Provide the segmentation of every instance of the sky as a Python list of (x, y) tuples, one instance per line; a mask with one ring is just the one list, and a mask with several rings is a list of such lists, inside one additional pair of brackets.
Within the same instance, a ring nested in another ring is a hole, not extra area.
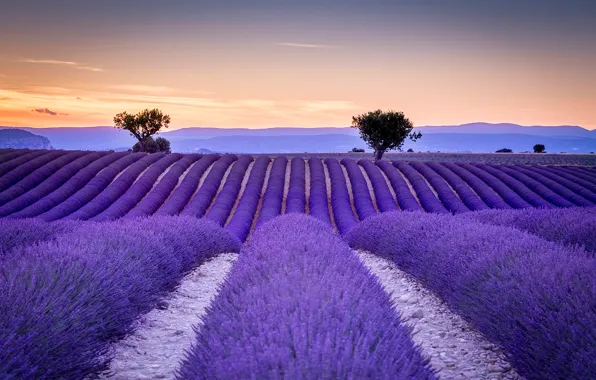
[(508, 0), (316, 0), (205, 0), (183, 1), (124, 0), (117, 1), (23, 0), (3, 4), (0, 19), (0, 126), (56, 127), (110, 125), (117, 112), (135, 112), (156, 106), (172, 117), (171, 129), (186, 127), (322, 127), (350, 125), (352, 116), (376, 109), (403, 111), (416, 125), (451, 125), (477, 121), (518, 123), (524, 125), (577, 125), (596, 130), (596, 1)]

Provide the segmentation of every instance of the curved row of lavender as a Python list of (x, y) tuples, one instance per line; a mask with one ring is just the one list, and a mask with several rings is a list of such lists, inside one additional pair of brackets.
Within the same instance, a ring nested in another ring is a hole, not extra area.
[(81, 379), (107, 369), (111, 358), (110, 343), (130, 333), (138, 316), (150, 310), (165, 293), (172, 290), (187, 272), (207, 259), (222, 252), (239, 252), (241, 242), (212, 222), (189, 217), (153, 217), (134, 220), (122, 220), (105, 223), (66, 221), (45, 223), (37, 219), (17, 221), (0, 220), (0, 242), (11, 250), (0, 250), (0, 316), (0, 378), (6, 379), (50, 378)]
[[(464, 163), (378, 162), (345, 158), (341, 160), (310, 158), (307, 162), (297, 157), (292, 159), (287, 173), (287, 157), (275, 157), (268, 176), (260, 164), (254, 177), (246, 172), (254, 158), (250, 156), (222, 155), (198, 155), (126, 153), (19, 151), (20, 155), (9, 153), (0, 156), (0, 169), (5, 171), (0, 181), (7, 188), (0, 193), (0, 217), (20, 218), (39, 217), (48, 221), (63, 219), (100, 221), (154, 215), (183, 215), (209, 218), (224, 226), (230, 225), (240, 239), (246, 238), (252, 228), (282, 213), (306, 212), (336, 228), (344, 235), (358, 223), (380, 212), (399, 210), (457, 214), (489, 209), (507, 209), (588, 207), (596, 204), (596, 182), (588, 169), (573, 167), (550, 167), (510, 166)], [(310, 194), (306, 194), (306, 164), (310, 177)], [(285, 174), (290, 174), (284, 209)], [(248, 179), (247, 186), (241, 194), (242, 182)], [(331, 192), (327, 193), (328, 180)]]
[(489, 210), (461, 215), (461, 217), (489, 224), (516, 228), (541, 237), (547, 240), (568, 245), (579, 245), (596, 256), (596, 207), (576, 208), (562, 209), (536, 209), (514, 210)]
[(346, 244), (329, 230), (328, 225), (312, 217), (293, 213), (269, 221), (256, 230), (223, 284), (219, 293), (209, 306), (202, 324), (198, 327), (196, 342), (189, 351), (178, 373), (178, 379), (247, 379), (254, 378), (321, 379), (353, 378), (398, 379), (432, 379), (436, 376), (409, 337), (409, 329), (402, 324), (389, 298), (375, 277), (369, 272)]
[[(392, 261), (446, 301), (450, 308), (466, 319), (489, 339), (502, 346), (519, 374), (529, 379), (588, 379), (596, 373), (596, 296), (596, 263), (591, 254), (580, 248), (560, 245), (512, 228), (493, 226), (456, 217), (430, 214), (393, 212), (383, 214), (366, 220), (348, 234), (347, 240), (352, 247), (369, 251)], [(518, 213), (534, 212), (527, 210)]]

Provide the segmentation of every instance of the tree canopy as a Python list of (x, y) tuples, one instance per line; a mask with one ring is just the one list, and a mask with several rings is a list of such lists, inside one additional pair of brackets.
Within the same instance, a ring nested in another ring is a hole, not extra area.
[(134, 115), (125, 112), (119, 113), (114, 118), (114, 126), (119, 129), (127, 130), (133, 136), (138, 140), (139, 146), (139, 151), (145, 152), (147, 139), (157, 133), (163, 128), (169, 128), (170, 116), (164, 114), (158, 109), (146, 109)]
[(533, 146), (533, 149), (535, 153), (544, 153), (545, 151), (545, 145), (541, 144), (537, 144)]
[(401, 150), (405, 139), (410, 138), (413, 142), (422, 137), (421, 132), (412, 133), (414, 127), (412, 122), (405, 116), (403, 112), (397, 112), (392, 110), (385, 112), (380, 109), (359, 115), (352, 118), (352, 127), (359, 129), (360, 136), (374, 151), (375, 159), (380, 160), (386, 151), (396, 149)]

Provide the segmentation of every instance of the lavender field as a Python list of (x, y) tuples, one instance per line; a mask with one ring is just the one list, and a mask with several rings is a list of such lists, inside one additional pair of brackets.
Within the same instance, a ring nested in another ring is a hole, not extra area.
[(596, 373), (596, 167), (549, 157), (546, 165), (496, 164), (489, 158), (476, 161), (406, 159), (374, 161), (349, 154), (339, 156), (221, 155), (29, 150), (0, 150), (0, 357), (0, 379), (166, 378), (189, 379), (283, 378), (290, 379), (595, 379)]

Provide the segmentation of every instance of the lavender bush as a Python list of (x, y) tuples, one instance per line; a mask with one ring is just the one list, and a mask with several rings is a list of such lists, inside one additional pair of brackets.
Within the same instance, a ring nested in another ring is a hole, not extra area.
[[(163, 204), (156, 213), (158, 215), (176, 215), (182, 211), (189, 201), (197, 189), (201, 178), (207, 169), (221, 158), (221, 156), (217, 154), (211, 154), (203, 157), (194, 165), (182, 180), (179, 186), (174, 191), (170, 197)], [(231, 157), (224, 160), (227, 161), (231, 159)]]
[(344, 158), (339, 162), (345, 167), (350, 179), (355, 208), (359, 218), (359, 220), (363, 220), (378, 213), (371, 198), (368, 186), (360, 168), (354, 160), (348, 158)]
[(306, 213), (305, 174), (305, 163), (303, 157), (295, 157), (291, 159), (290, 178), (285, 211), (287, 213)]
[(174, 164), (155, 186), (148, 195), (144, 198), (131, 210), (126, 214), (125, 218), (132, 218), (152, 215), (165, 201), (178, 183), (182, 175), (188, 168), (203, 156), (199, 154), (185, 154), (181, 159)]
[(181, 159), (183, 155), (178, 153), (168, 154), (149, 166), (143, 174), (116, 200), (102, 212), (89, 219), (93, 221), (106, 221), (116, 219), (122, 217), (129, 211), (150, 191), (157, 180), (163, 172), (169, 168), (172, 164)]
[[(146, 156), (144, 153), (134, 153), (125, 155), (102, 170), (81, 188), (77, 189), (76, 192), (60, 203), (49, 210), (38, 216), (43, 219), (49, 221), (60, 219), (76, 211), (85, 205), (101, 193), (104, 189), (110, 185), (116, 176), (124, 170)], [(57, 190), (58, 194), (58, 198), (63, 199), (62, 190), (64, 193), (71, 194), (71, 189), (63, 189), (61, 188)]]
[(99, 194), (76, 211), (65, 217), (66, 219), (77, 220), (87, 220), (91, 218), (105, 210), (126, 192), (135, 181), (139, 175), (157, 161), (164, 158), (165, 153), (156, 153), (147, 155), (135, 162), (122, 173)]
[(215, 222), (221, 226), (224, 226), (236, 201), (245, 175), (248, 168), (253, 159), (253, 157), (249, 155), (242, 155), (234, 164), (222, 189), (217, 196), (212, 206), (205, 217)]
[[(502, 181), (498, 178), (484, 170), (470, 164), (464, 163), (459, 163), (455, 164), (451, 164), (454, 168), (458, 166), (470, 172), (486, 183), (490, 189), (497, 194), (512, 208), (519, 209), (532, 207), (532, 205), (522, 198)], [(447, 166), (451, 168), (452, 166)]]
[[(27, 191), (21, 188), (19, 194), (15, 194), (10, 201), (0, 207), (0, 217), (6, 216), (21, 210), (26, 207), (34, 203), (49, 194), (63, 185), (78, 172), (93, 162), (106, 155), (106, 152), (94, 152), (86, 154), (79, 158), (65, 164), (60, 167), (50, 176), (34, 187)], [(16, 188), (14, 185), (11, 189)], [(3, 195), (8, 192), (7, 190)]]
[[(483, 179), (466, 169), (452, 163), (445, 162), (438, 164), (441, 166), (452, 172), (462, 179), (490, 208), (497, 209), (509, 209), (512, 207), (502, 199), (496, 190), (489, 186), (489, 183), (494, 183), (493, 180), (498, 182), (497, 179), (487, 174)], [(531, 207), (528, 204), (527, 207)]]
[(396, 263), (399, 267), (415, 277), (447, 302), (451, 308), (469, 321), (488, 338), (502, 346), (519, 374), (529, 379), (590, 379), (596, 371), (596, 282), (594, 278), (596, 263), (584, 250), (562, 246), (515, 229), (488, 225), (457, 217), (418, 213), (406, 215), (394, 212), (379, 215), (363, 222), (346, 237), (352, 247), (371, 251)]
[(241, 241), (244, 242), (250, 231), (258, 206), (259, 201), (261, 197), (264, 182), (268, 166), (271, 160), (266, 156), (260, 156), (255, 162), (252, 169), (244, 191), (233, 215), (226, 227), (226, 229)]
[(304, 379), (434, 379), (434, 374), (409, 337), (409, 329), (401, 324), (398, 314), (378, 281), (362, 264), (358, 258), (340, 238), (332, 234), (327, 224), (305, 215), (293, 213), (279, 217), (265, 224), (255, 232), (225, 281), (219, 293), (208, 308), (194, 344), (182, 364), (177, 379), (258, 379), (271, 378)]
[(180, 214), (182, 215), (198, 217), (202, 217), (207, 210), (219, 189), (220, 184), (226, 172), (232, 163), (234, 163), (237, 159), (237, 155), (223, 155), (213, 166), (199, 189)]
[(0, 164), (0, 178), (10, 172), (14, 169), (20, 166), (32, 161), (41, 156), (45, 155), (50, 152), (46, 150), (41, 150), (33, 151), (23, 150), (24, 154), (20, 154), (10, 160), (4, 161)]
[(47, 240), (51, 240), (64, 233), (73, 231), (79, 227), (80, 223), (73, 221), (58, 221), (49, 223), (39, 219), (35, 219), (13, 220), (5, 218), (0, 218), (0, 260), (12, 250), (16, 247), (32, 245)]
[(87, 166), (79, 171), (67, 180), (64, 184), (52, 191), (47, 195), (30, 204), (28, 204), (21, 210), (10, 215), (12, 218), (25, 218), (38, 216), (64, 201), (84, 186), (102, 170), (111, 164), (127, 155), (125, 152), (107, 154)]
[(263, 196), (261, 208), (258, 217), (256, 228), (268, 221), (281, 214), (284, 190), (287, 165), (287, 158), (283, 156), (274, 158), (272, 165), (267, 184), (267, 187)]
[(188, 270), (217, 253), (238, 251), (240, 243), (213, 222), (183, 217), (153, 217), (144, 219), (106, 223), (80, 222), (85, 224), (74, 233), (64, 234), (59, 239), (12, 251), (0, 265), (0, 313), (3, 317), (0, 321), (0, 378), (7, 379), (43, 378), (81, 379), (106, 369), (110, 359), (110, 343), (133, 331), (133, 322), (140, 314), (150, 310), (165, 292), (171, 290)]
[(310, 176), (309, 214), (317, 219), (330, 226), (332, 225), (330, 215), (328, 194), (327, 193), (326, 178), (323, 164), (321, 160), (312, 156), (308, 161)]
[[(465, 181), (451, 170), (439, 163), (429, 162), (424, 164), (441, 176), (455, 191), (466, 206), (471, 210), (480, 210), (489, 209), (485, 202), (472, 190)], [(476, 178), (477, 181), (481, 181)]]
[(393, 163), (396, 168), (400, 170), (402, 174), (406, 177), (413, 187), (422, 206), (427, 212), (438, 213), (450, 213), (437, 198), (422, 176), (408, 164), (402, 161), (397, 161)]
[(525, 184), (504, 172), (493, 168), (493, 167), (483, 164), (476, 164), (475, 166), (482, 170), (483, 170), (499, 179), (507, 186), (527, 202), (534, 207), (547, 208), (551, 208), (552, 206), (549, 202), (542, 198), (525, 185)]
[(14, 185), (43, 166), (55, 160), (68, 153), (68, 151), (48, 151), (50, 152), (32, 159), (13, 169), (9, 172), (0, 177), (0, 193)]
[(324, 162), (328, 170), (331, 186), (331, 201), (335, 223), (340, 234), (344, 234), (356, 226), (358, 222), (354, 213), (343, 171), (339, 162), (333, 158), (326, 158)]
[(384, 176), (382, 175), (380, 169), (371, 161), (366, 159), (362, 159), (357, 162), (365, 171), (369, 178), (372, 187), (375, 194), (376, 202), (380, 212), (396, 211), (398, 210), (395, 199), (390, 191)]
[(376, 165), (384, 172), (391, 184), (396, 194), (397, 201), (402, 210), (407, 211), (422, 211), (422, 208), (410, 190), (408, 185), (403, 178), (399, 171), (390, 163), (386, 161), (376, 161)]
[(505, 165), (498, 166), (494, 165), (488, 165), (492, 168), (503, 172), (514, 178), (522, 183), (535, 193), (551, 204), (560, 207), (572, 207), (575, 205), (562, 197), (544, 184), (538, 181), (522, 172), (513, 169)]
[(593, 254), (596, 254), (596, 207), (583, 208), (579, 207), (564, 209), (535, 209), (513, 210), (490, 210), (466, 214), (464, 217), (488, 224), (512, 227), (529, 232), (544, 239), (569, 245), (580, 245)]
[(413, 162), (409, 164), (424, 177), (436, 191), (439, 198), (448, 210), (455, 214), (457, 214), (470, 211), (466, 205), (461, 201), (449, 186), (445, 180), (431, 168), (425, 164), (420, 162)]

